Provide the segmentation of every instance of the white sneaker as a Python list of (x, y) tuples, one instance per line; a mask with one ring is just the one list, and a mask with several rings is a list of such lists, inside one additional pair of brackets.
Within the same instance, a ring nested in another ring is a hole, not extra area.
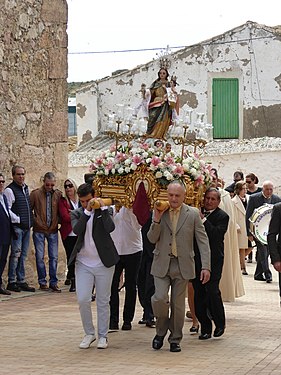
[(106, 349), (108, 346), (108, 342), (106, 337), (100, 337), (98, 340), (97, 348), (100, 349)]
[(91, 343), (95, 341), (96, 339), (95, 335), (85, 335), (79, 346), (79, 348), (84, 349), (88, 349), (90, 347)]

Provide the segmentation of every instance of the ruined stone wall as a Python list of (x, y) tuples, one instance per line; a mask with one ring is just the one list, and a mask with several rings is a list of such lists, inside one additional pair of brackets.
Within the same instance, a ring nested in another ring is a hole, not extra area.
[[(67, 5), (66, 0), (0, 0), (0, 144), (0, 170), (5, 173), (7, 183), (11, 175), (11, 166), (19, 163), (26, 168), (26, 181), (31, 190), (41, 185), (40, 178), (48, 171), (53, 171), (57, 177), (59, 188), (67, 175), (67, 129), (68, 125), (67, 108), (67, 36), (66, 32), (67, 22)], [(29, 280), (33, 277), (34, 263), (34, 256), (30, 251), (30, 260), (32, 264), (28, 273)]]

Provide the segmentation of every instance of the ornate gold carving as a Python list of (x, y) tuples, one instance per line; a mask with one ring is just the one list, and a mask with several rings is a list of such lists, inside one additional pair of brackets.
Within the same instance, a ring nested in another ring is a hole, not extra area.
[[(93, 182), (93, 186), (95, 190), (96, 196), (110, 198), (120, 201), (122, 205), (129, 208), (132, 207), (140, 183), (143, 182), (146, 190), (147, 195), (151, 208), (153, 208), (154, 204), (157, 199), (162, 200), (167, 200), (167, 190), (159, 184), (153, 173), (148, 169), (146, 165), (140, 165), (135, 172), (127, 174), (122, 176), (118, 175), (110, 176), (95, 176)], [(195, 184), (188, 176), (184, 176), (184, 180), (187, 192), (186, 196), (185, 203), (192, 206), (200, 207), (203, 197), (203, 195), (206, 189), (205, 185), (197, 186)]]

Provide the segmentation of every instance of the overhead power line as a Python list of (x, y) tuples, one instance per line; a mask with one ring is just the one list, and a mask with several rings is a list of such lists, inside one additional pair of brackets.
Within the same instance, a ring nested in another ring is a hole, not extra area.
[[(153, 48), (134, 49), (116, 50), (92, 51), (86, 51), (68, 52), (69, 55), (78, 55), (97, 54), (101, 54), (122, 53), (139, 52), (164, 50), (167, 48), (165, 47), (155, 47)], [(189, 47), (200, 44), (204, 45), (228, 44), (233, 43), (241, 43), (246, 42), (263, 39), (271, 39), (274, 37), (271, 35), (266, 37), (265, 36), (253, 38), (251, 39), (249, 38), (241, 39), (226, 41), (211, 41), (198, 43), (188, 46), (178, 46), (170, 47), (169, 45), (169, 49), (181, 49)]]

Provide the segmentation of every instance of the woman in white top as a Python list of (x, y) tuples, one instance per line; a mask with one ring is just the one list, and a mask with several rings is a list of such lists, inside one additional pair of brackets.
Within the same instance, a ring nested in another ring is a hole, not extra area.
[(234, 204), (237, 224), (237, 230), (239, 247), (240, 265), (243, 275), (248, 275), (246, 268), (245, 258), (248, 254), (248, 240), (246, 226), (246, 217), (247, 197), (246, 192), (247, 190), (245, 181), (239, 181), (235, 184), (234, 193), (235, 195), (232, 200)]

